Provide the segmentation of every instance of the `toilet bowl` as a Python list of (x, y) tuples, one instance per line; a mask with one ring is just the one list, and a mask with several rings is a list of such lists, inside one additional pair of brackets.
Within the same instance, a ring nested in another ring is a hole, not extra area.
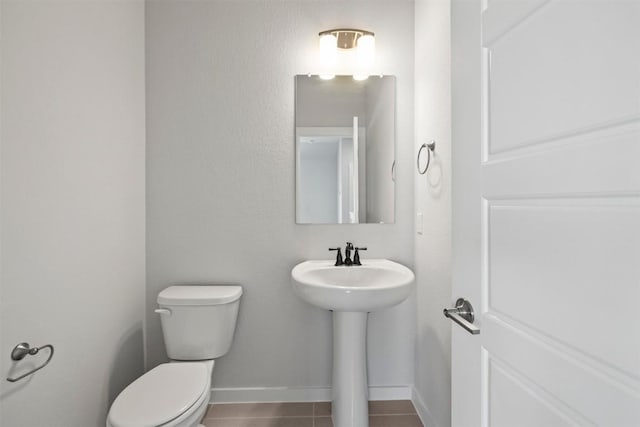
[(236, 323), (239, 301), (242, 291), (241, 286), (172, 286), (162, 291), (157, 298), (160, 307), (156, 310), (162, 317), (162, 326), (167, 352), (172, 362), (161, 364), (140, 377), (121, 392), (110, 408), (106, 423), (106, 427), (196, 427), (205, 414), (209, 403), (214, 359), (227, 353), (231, 344)]
[(203, 362), (192, 362), (166, 363), (158, 366), (139, 378), (127, 387), (117, 398), (112, 405), (107, 422), (107, 427), (155, 426), (170, 427), (190, 427), (197, 426), (205, 413), (209, 402), (211, 383), (210, 379), (214, 364), (212, 360)]

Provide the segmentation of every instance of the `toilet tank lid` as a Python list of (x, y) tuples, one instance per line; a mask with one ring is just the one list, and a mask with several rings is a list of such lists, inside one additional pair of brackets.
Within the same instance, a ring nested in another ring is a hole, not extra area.
[(242, 287), (237, 285), (183, 285), (181, 286), (170, 286), (159, 293), (157, 300), (158, 304), (167, 305), (183, 305), (187, 306), (204, 305), (215, 305), (233, 302), (239, 299), (242, 294)]

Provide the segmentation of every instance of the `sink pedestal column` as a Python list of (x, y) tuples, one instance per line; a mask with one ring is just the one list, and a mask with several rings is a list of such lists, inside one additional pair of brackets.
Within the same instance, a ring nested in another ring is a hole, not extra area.
[(368, 427), (368, 395), (366, 345), (366, 338), (367, 312), (347, 312), (333, 311), (333, 373), (332, 396), (332, 416), (334, 427)]

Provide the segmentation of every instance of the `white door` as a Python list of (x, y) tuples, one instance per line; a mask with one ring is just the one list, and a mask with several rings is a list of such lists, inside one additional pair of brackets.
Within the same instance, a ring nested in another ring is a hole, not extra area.
[(452, 321), (452, 426), (542, 427), (571, 425), (640, 426), (640, 278), (640, 0), (452, 0), (453, 171), (453, 301), (464, 296), (473, 306), (480, 335), (472, 335)]

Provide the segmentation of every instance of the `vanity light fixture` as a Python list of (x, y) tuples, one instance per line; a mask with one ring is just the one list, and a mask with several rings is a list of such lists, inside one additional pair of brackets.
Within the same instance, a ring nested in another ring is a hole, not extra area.
[(319, 75), (323, 79), (331, 79), (335, 77), (335, 69), (337, 64), (338, 52), (352, 52), (351, 56), (355, 55), (352, 67), (356, 69), (352, 76), (356, 80), (363, 80), (367, 79), (375, 58), (375, 36), (373, 32), (359, 29), (334, 29), (319, 32), (320, 48), (320, 60), (324, 71)]

